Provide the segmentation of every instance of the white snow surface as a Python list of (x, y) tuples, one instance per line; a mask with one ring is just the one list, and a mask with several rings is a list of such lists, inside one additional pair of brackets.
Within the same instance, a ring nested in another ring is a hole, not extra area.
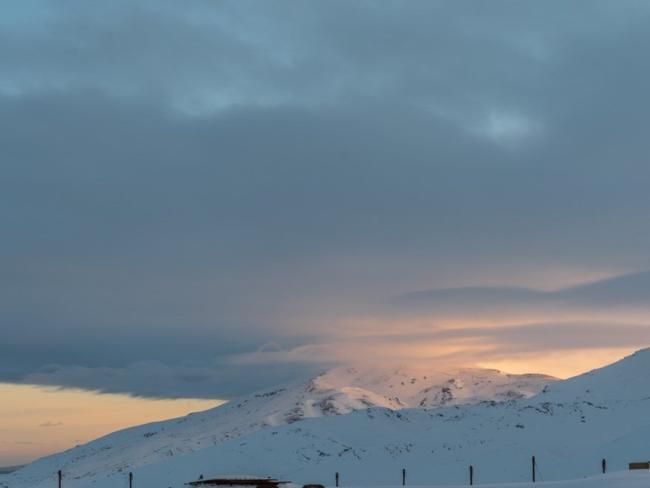
[[(532, 483), (531, 482), (517, 483), (512, 483), (482, 484), (481, 487), (492, 488), (643, 488), (649, 487), (650, 479), (650, 474), (646, 473), (632, 472), (615, 472), (605, 476), (591, 477), (574, 480), (570, 480)], [(419, 485), (415, 488), (424, 488), (428, 486), (432, 488), (457, 488), (460, 486), (467, 486), (467, 484), (463, 485)], [(389, 487), (379, 486), (373, 488), (404, 488), (400, 485), (394, 485)], [(362, 487), (347, 487), (345, 488), (363, 488)]]
[(553, 382), (551, 378), (538, 375), (507, 375), (494, 370), (463, 369), (444, 373), (416, 371), (339, 368), (304, 383), (273, 389), (237, 399), (214, 409), (180, 418), (123, 430), (71, 450), (39, 460), (0, 480), (11, 488), (52, 486), (57, 468), (65, 472), (65, 487), (125, 487), (127, 471), (133, 471), (137, 487), (178, 487), (200, 476), (213, 477), (225, 472), (262, 474), (301, 483), (320, 483), (331, 486), (335, 472), (340, 472), (343, 487), (393, 485), (401, 482), (401, 468), (407, 468), (407, 485), (467, 484), (468, 464), (474, 464), (477, 484), (529, 481), (531, 457), (537, 456), (539, 481), (579, 479), (549, 486), (565, 487), (650, 486), (650, 473), (615, 473), (598, 477), (601, 458), (607, 458), (609, 470), (624, 470), (630, 461), (650, 460), (650, 350), (643, 350), (613, 365), (565, 381)]

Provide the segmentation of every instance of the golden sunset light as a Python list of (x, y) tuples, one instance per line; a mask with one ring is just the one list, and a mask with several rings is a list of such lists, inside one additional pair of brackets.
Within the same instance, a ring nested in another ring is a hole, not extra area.
[(647, 488), (650, 469), (650, 142), (648, 130), (650, 87), (650, 1), (622, 0), (3, 0), (0, 4), (0, 488), (343, 488), (476, 486), (538, 488)]
[(223, 401), (191, 399), (165, 400), (146, 399), (114, 394), (102, 394), (75, 389), (62, 389), (23, 385), (0, 384), (0, 454), (6, 465), (18, 465), (57, 451), (62, 451), (123, 428), (186, 415), (191, 412), (200, 411), (220, 405)]

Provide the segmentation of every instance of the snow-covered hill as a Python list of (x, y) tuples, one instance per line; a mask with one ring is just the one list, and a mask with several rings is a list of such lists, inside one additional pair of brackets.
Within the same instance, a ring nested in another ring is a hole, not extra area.
[[(503, 403), (488, 402), (472, 405), (394, 411), (383, 408), (372, 408), (337, 417), (321, 417), (275, 428), (264, 429), (183, 458), (174, 458), (160, 464), (145, 466), (135, 473), (145, 486), (158, 486), (163, 483), (176, 487), (200, 474), (213, 475), (225, 472), (259, 472), (300, 482), (332, 483), (336, 472), (340, 472), (343, 486), (371, 486), (399, 484), (402, 468), (407, 468), (407, 484), (419, 485), (467, 483), (468, 464), (474, 464), (477, 483), (530, 480), (531, 455), (536, 455), (538, 480), (564, 480), (598, 475), (603, 457), (607, 459), (610, 470), (624, 470), (630, 461), (650, 460), (650, 396), (647, 383), (650, 370), (650, 350), (644, 350), (614, 365), (568, 381), (551, 385), (545, 392), (531, 398)], [(615, 486), (595, 480), (591, 486)], [(110, 481), (116, 483), (122, 478), (116, 477)]]
[(382, 407), (390, 411), (407, 408), (438, 407), (446, 405), (474, 404), (483, 401), (502, 401), (528, 397), (540, 391), (555, 379), (542, 375), (509, 375), (495, 370), (477, 369), (457, 369), (443, 372), (419, 369), (393, 368), (346, 367), (334, 369), (308, 381), (271, 389), (237, 399), (217, 408), (184, 417), (123, 430), (59, 454), (38, 460), (11, 477), (11, 486), (37, 486), (46, 480), (51, 480), (52, 473), (62, 469), (70, 480), (79, 486), (84, 486), (92, 480), (125, 472), (146, 465), (177, 458), (185, 454), (196, 453), (262, 430), (269, 430), (309, 418), (338, 416), (374, 407)]
[[(335, 472), (341, 473), (342, 486), (371, 486), (400, 484), (402, 467), (407, 470), (407, 485), (467, 484), (468, 464), (474, 465), (476, 483), (503, 482), (524, 482), (530, 479), (531, 456), (536, 455), (538, 480), (592, 479), (559, 486), (641, 486), (646, 480), (650, 486), (650, 473), (599, 477), (601, 459), (606, 458), (610, 470), (625, 470), (629, 461), (650, 460), (650, 349), (646, 349), (609, 366), (572, 379), (541, 386), (549, 378), (508, 376), (494, 371), (460, 370), (449, 375), (398, 370), (383, 372), (350, 368), (331, 371), (303, 384), (271, 390), (237, 400), (222, 407), (183, 418), (122, 431), (58, 455), (45, 458), (7, 477), (4, 482), (11, 488), (51, 486), (57, 468), (66, 472), (66, 487), (126, 487), (126, 472), (133, 470), (138, 487), (182, 487), (188, 480), (227, 473), (263, 474), (297, 482), (332, 484)], [(536, 388), (543, 391), (529, 398), (517, 398), (530, 393)]]

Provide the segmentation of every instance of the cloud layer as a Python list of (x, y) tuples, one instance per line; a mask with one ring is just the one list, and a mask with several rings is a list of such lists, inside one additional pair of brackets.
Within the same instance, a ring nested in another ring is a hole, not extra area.
[(649, 291), (650, 205), (646, 98), (650, 64), (641, 54), (650, 41), (650, 9), (642, 2), (491, 2), (299, 2), (204, 1), (72, 2), (63, 9), (54, 1), (11, 2), (0, 20), (0, 142), (2, 148), (0, 270), (0, 378), (157, 396), (227, 397), (353, 356), (402, 360), (411, 356), (476, 361), (520, 351), (643, 346), (648, 343), (644, 319)]

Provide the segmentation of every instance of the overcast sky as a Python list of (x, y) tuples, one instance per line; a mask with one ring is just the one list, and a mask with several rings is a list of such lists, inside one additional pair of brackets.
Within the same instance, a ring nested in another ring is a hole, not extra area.
[(159, 397), (225, 398), (351, 360), (409, 361), (414, 360), (493, 364), (567, 375), (650, 343), (650, 138), (648, 133), (650, 70), (650, 5), (644, 1), (279, 1), (75, 1), (19, 0), (0, 6), (0, 381), (70, 386)]

